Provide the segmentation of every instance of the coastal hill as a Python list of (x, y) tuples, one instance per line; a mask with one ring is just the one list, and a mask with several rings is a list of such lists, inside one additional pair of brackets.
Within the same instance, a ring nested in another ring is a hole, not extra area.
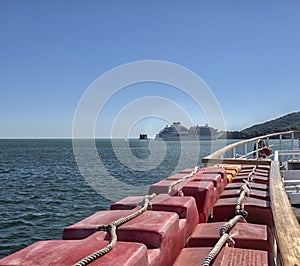
[(251, 126), (251, 127), (244, 129), (240, 131), (228, 131), (226, 132), (227, 136), (227, 138), (232, 139), (245, 139), (255, 137), (262, 135), (285, 131), (295, 130), (299, 130), (300, 132), (300, 111), (292, 113), (291, 113), (267, 122)]

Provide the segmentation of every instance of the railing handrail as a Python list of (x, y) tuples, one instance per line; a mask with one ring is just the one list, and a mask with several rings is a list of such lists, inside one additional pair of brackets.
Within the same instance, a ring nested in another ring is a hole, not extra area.
[(293, 150), (278, 150), (274, 151), (274, 161), (279, 161), (279, 156), (282, 155), (300, 155), (300, 149), (295, 149)]
[(284, 135), (299, 133), (300, 133), (300, 131), (286, 131), (284, 132), (280, 132), (276, 133), (268, 134), (261, 136), (256, 137), (249, 139), (244, 140), (234, 143), (228, 145), (203, 158), (202, 161), (202, 162), (206, 164), (210, 162), (210, 161), (214, 163), (215, 162), (219, 160), (224, 159), (222, 157), (225, 153), (234, 149), (238, 147), (238, 146), (245, 145), (245, 144), (260, 140), (261, 139), (266, 139), (277, 136)]

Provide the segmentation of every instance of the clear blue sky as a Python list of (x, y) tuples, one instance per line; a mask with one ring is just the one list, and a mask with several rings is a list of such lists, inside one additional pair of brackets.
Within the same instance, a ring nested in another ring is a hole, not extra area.
[[(250, 1), (140, 1), (76, 1), (0, 0), (0, 137), (71, 137), (73, 120), (76, 108), (83, 94), (92, 82), (107, 71), (120, 65), (139, 60), (158, 60), (169, 61), (183, 66), (194, 72), (206, 82), (218, 100), (223, 113), (227, 129), (238, 130), (299, 110), (300, 95), (300, 1), (295, 0), (279, 1), (264, 0)], [(135, 89), (111, 99), (99, 120), (104, 121), (98, 126), (97, 136), (106, 137), (110, 134), (105, 121), (118, 113), (123, 104), (131, 100)], [(152, 89), (149, 84), (139, 89), (147, 88), (147, 95), (167, 96), (185, 107), (185, 100), (181, 94), (165, 86)], [(143, 129), (152, 136), (165, 122), (146, 119), (144, 124), (137, 125), (133, 135)], [(194, 121), (201, 124), (206, 123), (201, 114), (193, 113)]]

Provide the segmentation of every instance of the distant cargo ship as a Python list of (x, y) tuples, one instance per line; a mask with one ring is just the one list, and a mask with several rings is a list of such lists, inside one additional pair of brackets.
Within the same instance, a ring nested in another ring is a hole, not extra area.
[(180, 140), (214, 140), (220, 137), (223, 133), (218, 131), (218, 129), (213, 128), (207, 125), (203, 126), (198, 126), (198, 125), (190, 127), (189, 129), (183, 126), (182, 126), (180, 122), (173, 122), (173, 124), (169, 126), (169, 124), (156, 135), (155, 140), (175, 141)]

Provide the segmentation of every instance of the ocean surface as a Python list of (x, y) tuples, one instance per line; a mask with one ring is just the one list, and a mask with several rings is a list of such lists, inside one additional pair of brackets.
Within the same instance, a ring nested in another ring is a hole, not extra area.
[[(100, 160), (100, 165), (89, 157), (88, 151), (93, 149), (83, 141), (76, 155), (74, 155), (71, 139), (17, 139), (11, 140), (3, 138), (0, 142), (0, 182), (1, 186), (0, 197), (0, 257), (4, 257), (37, 241), (42, 240), (61, 239), (64, 228), (81, 220), (100, 210), (109, 209), (111, 203), (128, 195), (145, 195), (150, 185), (173, 174), (179, 169), (193, 168), (195, 166), (202, 166), (201, 159), (224, 144), (221, 140), (196, 142), (190, 141), (185, 142), (184, 148), (180, 142), (167, 142), (131, 140), (118, 140), (114, 141), (101, 139), (96, 140), (96, 152)], [(97, 169), (88, 173), (87, 169)], [(79, 166), (75, 163), (78, 158)], [(229, 140), (233, 142), (237, 140)]]

